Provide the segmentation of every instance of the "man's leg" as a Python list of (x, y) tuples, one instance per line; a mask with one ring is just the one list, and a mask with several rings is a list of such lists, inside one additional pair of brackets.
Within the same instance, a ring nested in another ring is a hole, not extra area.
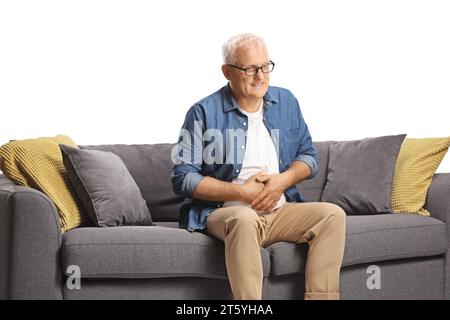
[(216, 209), (207, 219), (207, 225), (206, 232), (211, 235), (223, 241), (225, 245), (225, 259), (228, 276), (232, 291), (235, 299), (261, 299), (262, 292), (263, 272), (261, 258), (261, 244), (265, 237), (264, 232), (264, 222), (260, 218), (255, 211), (250, 208), (242, 206), (234, 206)]
[(275, 215), (269, 214), (272, 223), (268, 224), (266, 239), (262, 246), (266, 247), (273, 243), (281, 241), (287, 241), (299, 243), (308, 242), (309, 245), (305, 276), (305, 299), (339, 299), (339, 275), (344, 251), (345, 241), (345, 213), (341, 208), (336, 205), (329, 203), (311, 202), (313, 203), (286, 203)]

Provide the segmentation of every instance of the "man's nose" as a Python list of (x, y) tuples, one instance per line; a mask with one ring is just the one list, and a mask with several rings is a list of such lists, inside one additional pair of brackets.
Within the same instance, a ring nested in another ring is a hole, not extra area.
[(255, 75), (255, 77), (261, 79), (265, 77), (264, 73), (263, 73), (261, 68), (257, 69), (257, 71)]

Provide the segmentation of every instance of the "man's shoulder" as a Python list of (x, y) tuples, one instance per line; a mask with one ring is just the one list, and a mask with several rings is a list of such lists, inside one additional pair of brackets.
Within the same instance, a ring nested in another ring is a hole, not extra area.
[(191, 106), (188, 111), (188, 114), (197, 114), (197, 116), (202, 117), (210, 113), (208, 110), (215, 110), (217, 109), (217, 105), (222, 102), (222, 99), (224, 87), (221, 88), (215, 92), (199, 100), (192, 105)]
[(216, 104), (217, 102), (222, 101), (222, 99), (224, 92), (225, 87), (223, 87), (213, 93), (197, 101), (194, 105), (207, 106), (212, 104)]

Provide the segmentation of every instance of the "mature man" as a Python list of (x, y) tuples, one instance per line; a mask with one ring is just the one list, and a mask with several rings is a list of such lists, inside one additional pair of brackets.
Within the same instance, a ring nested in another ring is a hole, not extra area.
[(269, 86), (269, 76), (275, 65), (270, 58), (264, 40), (252, 34), (242, 34), (231, 38), (223, 47), (224, 64), (221, 69), (228, 83), (225, 87), (194, 104), (187, 113), (174, 158), (176, 162), (172, 172), (172, 182), (175, 193), (187, 196), (187, 200), (181, 209), (180, 227), (193, 231), (202, 231), (224, 241), (226, 266), (230, 284), (235, 299), (261, 299), (263, 276), (260, 248), (281, 241), (309, 244), (305, 276), (305, 299), (339, 299), (339, 274), (343, 256), (345, 237), (345, 212), (335, 204), (306, 202), (294, 185), (305, 179), (313, 178), (317, 172), (317, 154), (296, 98), (286, 89)]

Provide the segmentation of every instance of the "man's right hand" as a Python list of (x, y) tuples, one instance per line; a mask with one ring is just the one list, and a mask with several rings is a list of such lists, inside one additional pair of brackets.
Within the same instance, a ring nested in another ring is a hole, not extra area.
[(259, 175), (266, 174), (264, 171), (262, 171), (258, 173), (253, 175), (248, 179), (247, 179), (245, 183), (239, 185), (240, 189), (240, 194), (241, 198), (240, 201), (242, 201), (246, 203), (251, 204), (254, 199), (263, 191), (265, 185), (261, 182), (259, 182), (256, 180)]

